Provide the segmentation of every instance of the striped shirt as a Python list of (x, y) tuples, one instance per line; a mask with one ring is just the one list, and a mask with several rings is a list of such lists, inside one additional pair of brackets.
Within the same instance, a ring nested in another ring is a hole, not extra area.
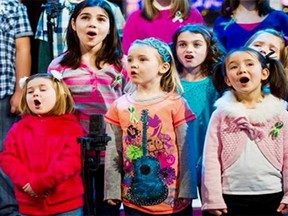
[(68, 85), (73, 95), (78, 116), (82, 125), (87, 133), (89, 132), (89, 122), (91, 114), (105, 114), (112, 103), (123, 94), (123, 89), (126, 82), (126, 72), (123, 68), (121, 72), (113, 65), (108, 66), (101, 69), (95, 72), (90, 68), (86, 65), (82, 63), (77, 69), (73, 69), (61, 66), (59, 63), (63, 55), (52, 61), (47, 71), (55, 70), (62, 73), (64, 82)]

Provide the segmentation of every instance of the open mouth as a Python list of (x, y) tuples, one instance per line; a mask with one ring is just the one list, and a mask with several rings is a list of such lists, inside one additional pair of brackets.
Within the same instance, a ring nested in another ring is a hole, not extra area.
[(89, 31), (87, 34), (90, 36), (96, 36), (96, 33), (95, 32)]
[(137, 73), (135, 71), (131, 71), (130, 74), (132, 75), (136, 75)]
[(245, 83), (249, 82), (249, 78), (247, 77), (241, 77), (240, 80), (241, 83)]
[(192, 55), (185, 55), (185, 58), (188, 59), (193, 59), (195, 57)]
[(40, 101), (36, 99), (37, 100), (34, 100), (35, 107), (36, 106), (40, 106), (41, 104), (41, 102)]

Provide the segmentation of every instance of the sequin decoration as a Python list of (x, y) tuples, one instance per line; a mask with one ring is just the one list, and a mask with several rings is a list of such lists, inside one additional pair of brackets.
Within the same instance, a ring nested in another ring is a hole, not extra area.
[(130, 186), (128, 189), (127, 196), (126, 198), (131, 202), (137, 205), (148, 206), (160, 204), (162, 202), (168, 197), (168, 188), (160, 177), (159, 175), (160, 165), (158, 159), (148, 156), (143, 156), (133, 162), (134, 172), (134, 177)]

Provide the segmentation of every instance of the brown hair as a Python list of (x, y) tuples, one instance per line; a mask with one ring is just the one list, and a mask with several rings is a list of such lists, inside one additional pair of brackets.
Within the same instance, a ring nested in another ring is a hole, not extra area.
[[(183, 20), (184, 19), (186, 19), (189, 17), (190, 13), (190, 8), (191, 8), (190, 4), (188, 0), (171, 0), (172, 4), (171, 6), (171, 10), (170, 17), (176, 16), (175, 15), (177, 11), (180, 11), (182, 15)], [(158, 15), (159, 11), (153, 4), (153, 0), (143, 0), (143, 6), (141, 14), (142, 17), (150, 21), (151, 21)]]
[(288, 83), (285, 76), (285, 72), (282, 63), (278, 60), (267, 57), (265, 57), (258, 51), (249, 47), (241, 47), (236, 49), (229, 51), (224, 60), (219, 62), (216, 67), (213, 76), (213, 81), (215, 86), (218, 91), (222, 93), (231, 87), (229, 87), (227, 85), (224, 80), (226, 76), (226, 61), (233, 53), (238, 52), (244, 52), (249, 53), (255, 56), (258, 60), (261, 65), (262, 69), (268, 68), (270, 72), (268, 79), (262, 81), (262, 87), (268, 84), (272, 94), (276, 97), (283, 99), (285, 99), (287, 95)]
[(273, 35), (277, 37), (282, 41), (282, 45), (280, 51), (280, 59), (279, 59), (283, 65), (283, 66), (285, 70), (287, 78), (288, 76), (288, 47), (286, 44), (286, 42), (285, 35), (273, 29), (265, 29), (263, 30), (258, 31), (254, 34), (253, 34), (245, 44), (245, 46), (250, 46), (258, 36), (264, 33), (268, 33)]
[(101, 49), (96, 53), (97, 57), (95, 61), (95, 66), (100, 69), (102, 63), (115, 64), (118, 68), (122, 69), (122, 62), (123, 52), (121, 42), (117, 29), (115, 19), (110, 6), (106, 1), (100, 0), (85, 0), (78, 4), (75, 8), (70, 18), (66, 34), (66, 38), (68, 49), (60, 63), (62, 67), (63, 66), (67, 66), (73, 69), (75, 69), (79, 67), (81, 63), (81, 57), (82, 55), (80, 49), (80, 42), (76, 32), (72, 29), (72, 20), (76, 20), (78, 16), (84, 8), (89, 7), (99, 7), (103, 9), (108, 14), (110, 25), (109, 33), (103, 41)]
[[(236, 10), (240, 3), (240, 1), (238, 0), (224, 0), (222, 4), (222, 5), (221, 9), (220, 14), (225, 17), (230, 17), (233, 13), (234, 10)], [(275, 10), (270, 6), (269, 1), (270, 0), (257, 0), (256, 3), (256, 10), (258, 11), (258, 15), (261, 17), (266, 15), (272, 11)]]
[(51, 109), (47, 115), (58, 115), (69, 114), (74, 112), (74, 103), (73, 98), (69, 89), (65, 83), (61, 80), (56, 79), (52, 74), (44, 73), (39, 73), (29, 77), (25, 82), (23, 87), (23, 91), (20, 103), (20, 112), (23, 114), (29, 114), (33, 115), (32, 111), (29, 108), (26, 100), (27, 90), (27, 85), (31, 80), (39, 78), (43, 78), (48, 79), (52, 81), (53, 87), (56, 93), (56, 101), (55, 105), (52, 110)]
[(174, 33), (172, 42), (170, 45), (172, 52), (174, 56), (177, 69), (180, 75), (182, 71), (184, 66), (182, 65), (177, 57), (177, 44), (179, 35), (184, 32), (197, 33), (202, 35), (207, 45), (207, 53), (206, 57), (204, 61), (200, 66), (201, 70), (201, 74), (205, 75), (203, 76), (208, 76), (212, 75), (215, 64), (220, 61), (225, 57), (226, 51), (222, 44), (221, 44), (213, 31), (209, 29), (210, 28), (202, 24), (187, 24), (179, 29), (178, 31)]

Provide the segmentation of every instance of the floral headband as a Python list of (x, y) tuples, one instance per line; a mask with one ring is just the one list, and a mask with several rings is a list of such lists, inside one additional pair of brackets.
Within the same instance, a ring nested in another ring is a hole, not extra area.
[[(50, 72), (53, 78), (54, 78), (59, 81), (61, 81), (63, 78), (62, 74), (55, 70), (51, 70)], [(20, 88), (23, 89), (27, 81), (28, 78), (30, 78), (26, 76), (21, 78), (20, 77), (19, 84)]]
[(156, 49), (157, 49), (158, 52), (162, 57), (164, 61), (165, 62), (169, 63), (171, 60), (171, 56), (164, 43), (157, 39), (152, 37), (141, 40), (136, 40), (135, 43), (138, 44), (142, 44), (146, 45), (151, 46)]

